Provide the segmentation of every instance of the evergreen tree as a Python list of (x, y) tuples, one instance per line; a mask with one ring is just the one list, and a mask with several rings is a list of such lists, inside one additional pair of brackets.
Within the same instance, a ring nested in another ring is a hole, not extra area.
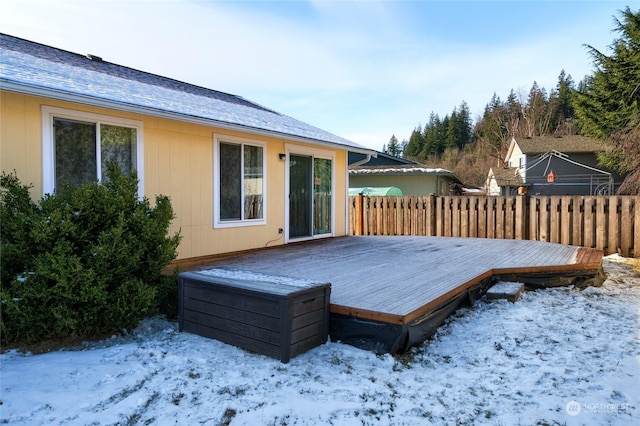
[(499, 146), (502, 142), (505, 132), (500, 122), (504, 121), (499, 118), (500, 112), (503, 108), (502, 102), (495, 92), (494, 93), (490, 101), (485, 107), (482, 119), (477, 123), (475, 132), (480, 139), (492, 146)]
[(417, 160), (424, 149), (424, 141), (422, 129), (420, 125), (412, 131), (410, 138), (406, 145), (404, 152), (406, 158)]
[(542, 135), (548, 133), (547, 102), (546, 93), (544, 89), (539, 87), (536, 81), (534, 81), (528, 97), (523, 116), (527, 126), (526, 131), (526, 137), (532, 137)]
[(445, 150), (455, 148), (457, 145), (457, 130), (456, 128), (457, 112), (454, 108), (451, 117), (447, 115), (443, 120), (441, 129), (443, 142), (443, 149)]
[(582, 134), (601, 139), (609, 139), (614, 149), (602, 156), (601, 161), (606, 165), (624, 173), (640, 168), (640, 11), (633, 13), (628, 6), (621, 13), (621, 20), (616, 19), (615, 31), (621, 35), (610, 46), (612, 53), (608, 56), (591, 46), (587, 47), (596, 67), (595, 73), (586, 79), (577, 92), (574, 106)]
[(398, 157), (402, 154), (398, 140), (394, 134), (390, 139), (385, 151), (383, 151), (387, 154)]
[(400, 144), (401, 153), (401, 157), (406, 158), (406, 151), (408, 143), (409, 142), (405, 139), (404, 138)]
[(468, 104), (464, 101), (460, 105), (457, 115), (457, 123), (456, 127), (457, 135), (457, 148), (462, 149), (470, 143), (472, 139), (473, 131), (473, 124)]
[(437, 157), (443, 150), (444, 141), (442, 139), (440, 129), (442, 125), (441, 121), (438, 115), (432, 112), (428, 122), (425, 126), (423, 133), (424, 145), (424, 149), (420, 156), (423, 160), (429, 157)]
[(573, 128), (572, 123), (575, 116), (575, 112), (573, 106), (574, 83), (571, 76), (566, 74), (564, 70), (562, 70), (558, 78), (558, 83), (556, 87), (557, 102), (554, 128), (554, 132), (558, 132), (562, 134), (573, 134)]
[(505, 140), (508, 145), (513, 137), (518, 137), (525, 136), (526, 132), (522, 130), (524, 121), (523, 117), (524, 115), (524, 107), (513, 89), (512, 88), (504, 105), (505, 112), (504, 125), (507, 134)]

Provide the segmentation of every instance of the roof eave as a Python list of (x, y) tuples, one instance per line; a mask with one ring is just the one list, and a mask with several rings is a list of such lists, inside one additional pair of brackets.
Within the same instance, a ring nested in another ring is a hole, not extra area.
[(363, 168), (364, 169), (349, 169), (349, 174), (354, 175), (372, 175), (395, 176), (423, 176), (427, 175), (430, 176), (442, 176), (449, 177), (456, 180), (461, 183), (460, 179), (451, 171), (435, 171), (431, 172), (417, 171), (404, 172), (396, 171), (382, 171), (378, 172), (375, 170)]
[(52, 89), (18, 83), (0, 78), (0, 89), (20, 93), (95, 106), (169, 119), (196, 124), (211, 126), (227, 130), (241, 131), (255, 135), (262, 136), (283, 138), (295, 142), (311, 144), (331, 148), (371, 155), (375, 157), (376, 151), (372, 149), (359, 148), (334, 142), (305, 137), (232, 123), (172, 112), (120, 102)]

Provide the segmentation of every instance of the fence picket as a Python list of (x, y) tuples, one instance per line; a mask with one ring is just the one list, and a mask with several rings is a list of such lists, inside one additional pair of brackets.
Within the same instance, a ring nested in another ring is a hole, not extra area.
[(515, 231), (514, 238), (520, 240), (524, 240), (528, 238), (526, 233), (527, 227), (527, 222), (526, 220), (527, 216), (526, 212), (527, 206), (527, 197), (522, 196), (518, 196), (515, 200), (514, 225)]
[(550, 218), (549, 203), (549, 196), (541, 196), (540, 199), (539, 222), (539, 241), (550, 242), (550, 233), (549, 231), (550, 227), (550, 223), (549, 216)]
[(451, 236), (456, 237), (461, 237), (461, 201), (460, 197), (452, 197), (451, 208), (451, 217), (452, 231)]
[(625, 197), (621, 199), (620, 222), (620, 242), (619, 246), (622, 256), (629, 257), (631, 256), (632, 238), (631, 232), (624, 232), (625, 224), (629, 224), (631, 226), (633, 223), (633, 218), (632, 197)]
[(495, 197), (495, 238), (502, 239), (506, 238), (505, 237), (505, 197)]
[(606, 229), (607, 221), (607, 217), (608, 197), (600, 197), (596, 199), (596, 243), (595, 247), (604, 251), (608, 242)]
[(450, 237), (452, 236), (451, 227), (452, 218), (451, 217), (451, 212), (452, 208), (451, 207), (452, 201), (450, 196), (445, 196), (444, 199), (443, 222), (443, 236)]
[(596, 245), (595, 233), (596, 229), (596, 199), (592, 197), (585, 197), (584, 202), (584, 246), (589, 247), (595, 247)]
[(487, 209), (488, 197), (482, 197), (478, 203), (478, 238), (487, 238), (487, 220), (488, 216)]
[(573, 196), (572, 199), (572, 219), (571, 217), (572, 225), (572, 237), (569, 243), (573, 245), (579, 246), (583, 245), (584, 238), (583, 233), (584, 229), (583, 225), (584, 219), (584, 197), (580, 196)]
[(470, 237), (469, 226), (469, 201), (468, 197), (459, 197), (460, 202), (461, 206), (460, 217), (460, 237)]
[(478, 237), (478, 205), (479, 197), (468, 197), (469, 205), (468, 211), (469, 217), (469, 225), (468, 223), (469, 230), (469, 234), (468, 236), (473, 238)]
[(607, 235), (608, 236), (607, 243), (607, 247), (609, 252), (617, 252), (620, 247), (619, 223), (619, 219), (620, 211), (618, 202), (620, 201), (619, 197), (613, 196), (609, 196), (608, 199), (608, 212)]
[(495, 201), (496, 203), (495, 197), (487, 198), (486, 210), (487, 212), (487, 227), (486, 231), (487, 235), (487, 238), (496, 238), (496, 226), (495, 205)]
[(529, 217), (530, 217), (529, 224), (529, 240), (539, 240), (540, 236), (539, 231), (539, 219), (540, 201), (538, 196), (534, 196), (530, 198), (530, 202)]
[(634, 240), (633, 249), (633, 256), (636, 258), (640, 258), (640, 196), (634, 198), (633, 206), (634, 210), (634, 217), (635, 217), (633, 230), (632, 230), (634, 237), (633, 242)]
[(561, 225), (562, 227), (561, 218), (561, 198), (557, 197), (549, 197), (550, 236), (550, 241), (554, 243), (561, 243)]
[(435, 229), (434, 236), (443, 236), (443, 231), (444, 227), (443, 222), (444, 203), (445, 197), (436, 197), (435, 202), (436, 200), (435, 207)]
[(402, 235), (412, 235), (412, 229), (411, 225), (413, 221), (412, 216), (414, 211), (413, 202), (413, 197), (408, 197), (403, 200), (404, 205), (403, 212), (404, 213), (403, 218), (403, 230)]

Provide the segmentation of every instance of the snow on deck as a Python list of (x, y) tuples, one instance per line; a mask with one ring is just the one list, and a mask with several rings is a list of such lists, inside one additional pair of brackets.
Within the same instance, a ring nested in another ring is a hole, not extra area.
[(533, 241), (437, 237), (367, 237), (335, 238), (289, 245), (232, 256), (225, 256), (224, 260), (202, 267), (202, 269), (223, 266), (261, 273), (331, 283), (331, 309), (365, 317), (367, 312), (403, 318), (448, 295), (459, 294), (467, 286), (495, 273), (536, 272), (549, 272), (571, 269), (594, 269), (594, 263), (580, 264), (578, 260), (579, 247)]

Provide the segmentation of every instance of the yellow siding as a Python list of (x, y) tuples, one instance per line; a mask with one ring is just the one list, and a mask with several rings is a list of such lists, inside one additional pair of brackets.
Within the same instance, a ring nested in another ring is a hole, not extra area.
[[(176, 215), (170, 232), (180, 231), (183, 238), (179, 248), (179, 258), (196, 257), (283, 244), (283, 235), (278, 233), (278, 228), (285, 228), (285, 166), (278, 156), (291, 141), (165, 119), (2, 91), (0, 95), (0, 163), (3, 171), (8, 172), (15, 170), (23, 183), (31, 183), (35, 186), (31, 195), (38, 200), (42, 194), (42, 126), (41, 109), (43, 105), (137, 120), (144, 122), (144, 193), (152, 202), (158, 194), (169, 195)], [(267, 225), (217, 229), (213, 228), (213, 133), (242, 137), (266, 142)], [(335, 222), (334, 235), (339, 236), (346, 235), (346, 151), (337, 150), (335, 160)]]
[(24, 184), (33, 183), (32, 195), (37, 199), (42, 193), (42, 138), (40, 112), (40, 103), (34, 98), (0, 90), (0, 166), (3, 172), (10, 173), (15, 171)]

